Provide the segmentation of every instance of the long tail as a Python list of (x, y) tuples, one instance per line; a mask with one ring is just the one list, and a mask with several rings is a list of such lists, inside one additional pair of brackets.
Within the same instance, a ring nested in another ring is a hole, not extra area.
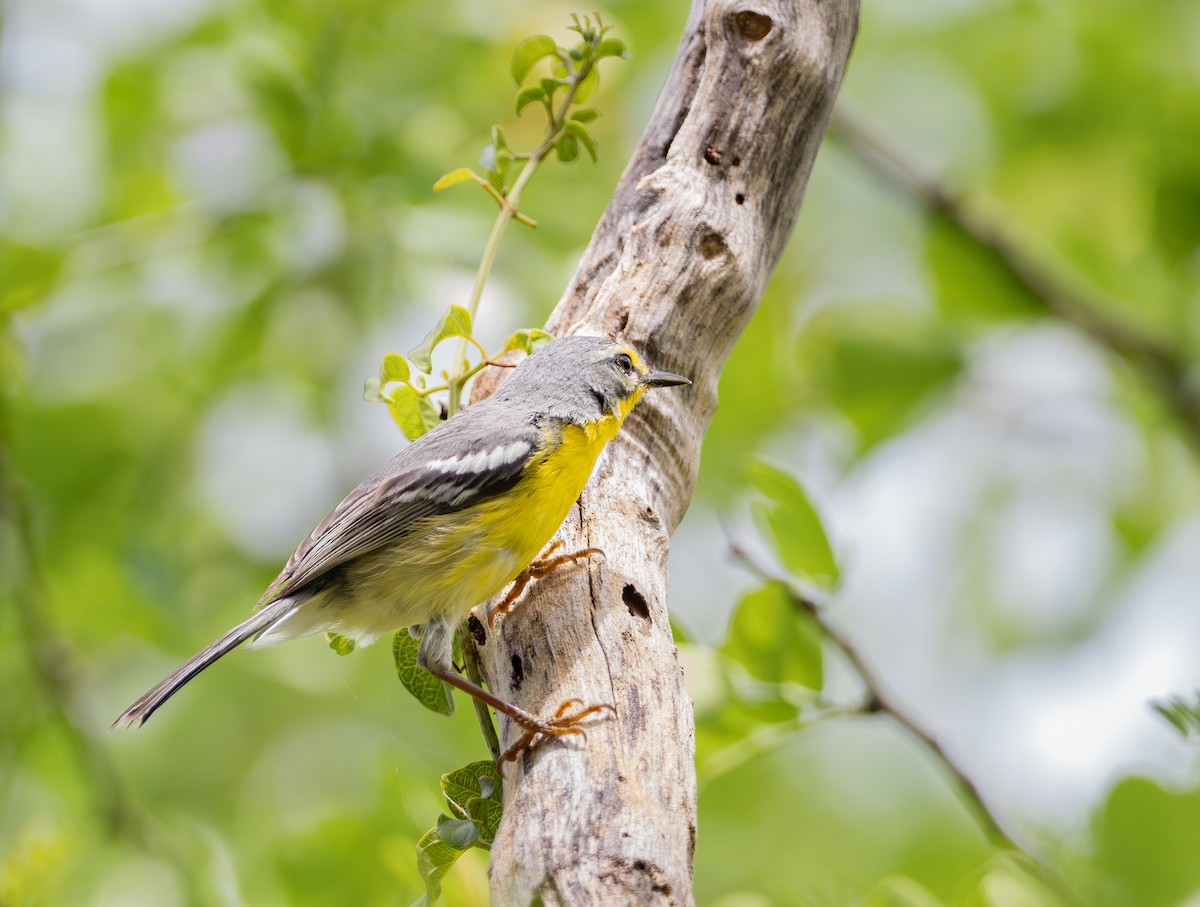
[(260, 634), (304, 603), (310, 596), (302, 595), (294, 598), (290, 597), (271, 602), (259, 610), (254, 615), (225, 634), (196, 655), (142, 696), (118, 717), (111, 727), (141, 725), (163, 704), (199, 673), (241, 644)]

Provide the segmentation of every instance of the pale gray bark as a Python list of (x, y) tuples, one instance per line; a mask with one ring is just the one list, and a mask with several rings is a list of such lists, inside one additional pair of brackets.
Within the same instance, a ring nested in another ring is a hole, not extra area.
[[(696, 481), (701, 441), (717, 404), (717, 379), (733, 344), (747, 323), (788, 238), (847, 63), (857, 25), (859, 0), (696, 0), (677, 57), (651, 120), (569, 288), (546, 326), (553, 334), (588, 333), (612, 336), (638, 349), (652, 365), (691, 376), (693, 387), (650, 391), (600, 461), (596, 473), (560, 534), (567, 551), (599, 546), (607, 557), (541, 580), (479, 649), (488, 680), (495, 693), (535, 713), (550, 713), (566, 698), (616, 705), (617, 716), (578, 736), (550, 742), (505, 768), (504, 819), (490, 857), (493, 901), (496, 905), (692, 904), (692, 859), (697, 831), (693, 716), (668, 622), (666, 565), (669, 535), (683, 517)], [(520, 730), (502, 720), (502, 744), (512, 744)]]

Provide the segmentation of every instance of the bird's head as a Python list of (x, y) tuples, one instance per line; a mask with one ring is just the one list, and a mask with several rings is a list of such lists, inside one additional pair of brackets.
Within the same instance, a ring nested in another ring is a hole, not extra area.
[(605, 338), (586, 336), (572, 336), (549, 342), (521, 364), (495, 394), (500, 400), (530, 402), (532, 410), (548, 412), (578, 423), (588, 423), (610, 415), (622, 420), (648, 388), (691, 384), (688, 378), (668, 372), (656, 370), (645, 364), (634, 350)]

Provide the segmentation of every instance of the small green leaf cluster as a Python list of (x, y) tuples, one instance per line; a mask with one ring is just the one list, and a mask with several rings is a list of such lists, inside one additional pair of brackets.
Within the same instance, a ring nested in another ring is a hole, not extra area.
[[(791, 683), (818, 692), (823, 686), (822, 632), (811, 614), (798, 607), (782, 582), (770, 582), (745, 596), (733, 614), (724, 653), (743, 665), (750, 676), (771, 684)], [(786, 472), (766, 463), (755, 463), (750, 470), (750, 479), (762, 497), (753, 503), (753, 512), (760, 527), (787, 572), (799, 583), (812, 585), (826, 592), (835, 588), (840, 573), (820, 518), (798, 481)]]
[(1200, 690), (1189, 700), (1182, 696), (1172, 696), (1164, 700), (1153, 700), (1150, 704), (1155, 711), (1172, 725), (1185, 740), (1200, 741)]
[(732, 616), (728, 636), (722, 648), (723, 653), (741, 664), (750, 676), (773, 685), (792, 683), (813, 691), (820, 691), (823, 685), (823, 662), (820, 629), (809, 615), (796, 607), (781, 584), (772, 582), (745, 595), (739, 603)]
[[(459, 391), (478, 372), (493, 361), (487, 350), (472, 334), (472, 315), (464, 306), (451, 305), (420, 343), (404, 356), (389, 352), (382, 360), (378, 376), (367, 379), (364, 385), (364, 400), (385, 403), (394, 421), (410, 440), (415, 440), (444, 420), (446, 409), (434, 404), (433, 395), (457, 387)], [(444, 370), (440, 374), (440, 382), (429, 381), (433, 371), (432, 354), (438, 345), (449, 338), (462, 338), (479, 352), (480, 360), (453, 374)], [(548, 333), (537, 329), (520, 329), (507, 338), (497, 356), (513, 350), (520, 350), (528, 354), (552, 338)]]
[(701, 775), (711, 779), (756, 752), (757, 735), (790, 732), (832, 713), (842, 713), (847, 709), (832, 708), (823, 696), (825, 669), (823, 648), (824, 632), (814, 614), (798, 603), (790, 585), (813, 587), (816, 595), (835, 589), (840, 572), (819, 516), (796, 478), (773, 466), (759, 463), (752, 465), (749, 476), (760, 497), (752, 503), (754, 516), (788, 577), (769, 581), (746, 594), (735, 608), (725, 640), (712, 663), (721, 695), (714, 700), (714, 710), (697, 718), (698, 748), (713, 755), (700, 765)]
[[(502, 209), (510, 205), (513, 217), (529, 226), (536, 226), (536, 222), (517, 211), (510, 195), (516, 173), (515, 164), (534, 167), (552, 151), (563, 162), (575, 161), (582, 147), (594, 164), (597, 159), (596, 140), (587, 126), (601, 115), (594, 107), (583, 106), (596, 91), (600, 80), (599, 60), (610, 57), (628, 59), (627, 47), (618, 39), (606, 36), (611, 27), (604, 26), (598, 14), (594, 18), (574, 16), (570, 29), (579, 35), (579, 41), (571, 47), (560, 46), (552, 37), (543, 34), (527, 37), (515, 47), (509, 71), (516, 87), (515, 112), (519, 117), (527, 107), (536, 106), (544, 112), (547, 125), (541, 141), (529, 152), (512, 149), (502, 126), (492, 125), (490, 142), (480, 151), (479, 164), (482, 174), (470, 168), (457, 168), (439, 179), (433, 188), (437, 191), (458, 183), (471, 181), (482, 187)], [(543, 61), (549, 61), (542, 74), (530, 80)]]
[(474, 846), (490, 851), (502, 814), (502, 777), (492, 761), (478, 761), (444, 775), (441, 779), (441, 788), (452, 815), (440, 815), (435, 826), (422, 836), (417, 845), (419, 871), (426, 886), (425, 896), (419, 903), (431, 906), (440, 895), (441, 881), (457, 859), (467, 850)]

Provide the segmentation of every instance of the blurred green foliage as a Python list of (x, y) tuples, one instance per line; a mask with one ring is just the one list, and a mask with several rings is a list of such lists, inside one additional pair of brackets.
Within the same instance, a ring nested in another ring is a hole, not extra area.
[[(0, 735), (0, 905), (411, 903), (425, 891), (416, 848), (446, 804), (436, 778), (485, 756), (469, 709), (449, 719), (418, 708), (391, 677), (384, 646), (337, 658), (318, 641), (230, 658), (137, 734), (105, 734), (110, 719), (145, 686), (242, 616), (321, 512), (401, 442), (381, 409), (358, 403), (360, 383), (391, 349), (408, 349), (468, 287), (495, 210), (473, 191), (432, 196), (433, 182), (488, 141), (488, 126), (512, 101), (506, 75), (516, 42), (562, 23), (569, 9), (550, 3), (216, 0), (163, 9), (19, 0), (4, 11), (0, 212)], [(1189, 363), (1200, 345), (1200, 76), (1195, 49), (1200, 13), (1192, 1), (887, 3), (868, 4), (842, 99), (933, 175), (986, 209), (1057, 279), (1083, 288), (1104, 314), (1164, 341)], [(835, 141), (823, 149), (793, 244), (721, 379), (721, 405), (705, 444), (697, 507), (759, 505), (786, 568), (825, 584), (846, 573), (820, 523), (820, 498), (754, 471), (758, 453), (807, 425), (833, 425), (846, 469), (904, 438), (976, 381), (969, 364), (979, 348), (1052, 315), (974, 242), (937, 215), (899, 197)], [(836, 673), (811, 624), (768, 586), (738, 602), (723, 646), (681, 646), (696, 699), (701, 795), (695, 890), (702, 905), (1003, 906), (1061, 902), (1036, 874), (990, 844), (930, 756), (881, 717), (830, 717)], [(592, 98), (606, 113), (585, 126), (602, 150), (597, 163), (545, 167), (521, 203), (539, 229), (510, 231), (474, 329), (492, 349), (520, 325), (540, 323), (561, 291), (645, 122), (686, 18), (686, 4), (620, 1), (602, 11), (632, 51)], [(1179, 905), (1199, 889), (1200, 802), (1194, 773), (1186, 790), (1149, 778), (1121, 779), (1096, 807), (1087, 841), (1039, 840), (1086, 905)], [(1118, 570), (1127, 570), (1200, 502), (1195, 462), (1152, 385), (1114, 361), (1114, 405), (1134, 428), (1147, 465), (1104, 510), (1116, 533)], [(486, 855), (473, 848), (440, 881), (448, 905), (486, 902)], [(995, 646), (1029, 637), (987, 623), (986, 590), (963, 589), (963, 612)], [(540, 128), (527, 115), (505, 124), (504, 145), (531, 147)], [(1085, 636), (1106, 613), (1095, 601), (1075, 630)], [(260, 518), (236, 504), (261, 498), (276, 509)], [(672, 603), (684, 627), (696, 602)], [(251, 477), (230, 488), (237, 463)]]

